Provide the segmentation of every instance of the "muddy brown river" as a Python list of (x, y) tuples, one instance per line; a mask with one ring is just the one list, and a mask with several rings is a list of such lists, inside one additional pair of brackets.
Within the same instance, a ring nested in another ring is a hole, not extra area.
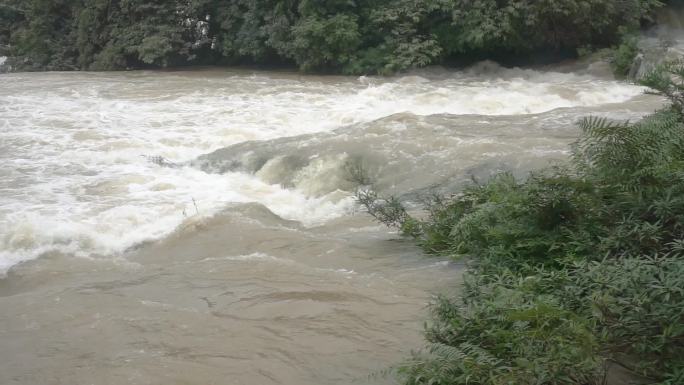
[(456, 290), (462, 264), (424, 255), (410, 242), (374, 222), (355, 205), (353, 194), (358, 185), (348, 176), (350, 164), (361, 165), (378, 191), (396, 195), (412, 206), (430, 192), (453, 192), (473, 179), (484, 180), (494, 172), (505, 170), (523, 176), (529, 170), (564, 161), (578, 132), (573, 122), (588, 114), (634, 120), (656, 109), (662, 102), (641, 88), (611, 79), (600, 65), (578, 65), (534, 70), (504, 69), (491, 62), (460, 71), (431, 69), (391, 78), (302, 76), (296, 73), (217, 69), (184, 71), (101, 73), (24, 73), (0, 75), (0, 367), (0, 384), (53, 385), (193, 384), (302, 385), (393, 383), (383, 372), (422, 346), (421, 333), (431, 295)]

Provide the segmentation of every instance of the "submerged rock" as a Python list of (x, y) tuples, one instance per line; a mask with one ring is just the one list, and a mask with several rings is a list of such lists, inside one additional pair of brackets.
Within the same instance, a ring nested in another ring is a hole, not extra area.
[[(439, 114), (424, 116), (407, 113), (396, 114), (370, 122), (344, 127), (328, 132), (281, 138), (273, 140), (245, 142), (223, 148), (197, 158), (188, 164), (210, 173), (249, 173), (269, 184), (279, 184), (285, 188), (299, 190), (308, 196), (321, 197), (339, 190), (351, 192), (360, 185), (372, 185), (379, 193), (395, 195), (411, 200), (436, 190), (446, 192), (455, 191), (476, 180), (485, 181), (497, 172), (508, 171), (522, 178), (531, 170), (565, 161), (568, 154), (567, 147), (577, 136), (575, 122), (583, 116), (599, 113), (595, 108), (561, 108), (540, 114), (493, 116)], [(661, 104), (660, 98), (645, 95), (634, 99), (630, 104), (615, 105), (615, 109), (602, 107), (601, 115), (611, 118), (638, 118)]]

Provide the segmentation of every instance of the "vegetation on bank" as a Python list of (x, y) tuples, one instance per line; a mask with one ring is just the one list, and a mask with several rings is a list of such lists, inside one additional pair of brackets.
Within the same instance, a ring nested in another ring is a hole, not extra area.
[(651, 384), (684, 385), (684, 66), (681, 62), (645, 77), (645, 84), (670, 99), (671, 105), (636, 123), (612, 121), (591, 117), (578, 122), (583, 134), (573, 145), (570, 163), (535, 172), (522, 181), (504, 173), (483, 184), (474, 184), (455, 196), (434, 198), (426, 205), (427, 217), (421, 220), (410, 215), (396, 198), (383, 199), (371, 190), (359, 190), (358, 199), (374, 217), (414, 238), (426, 252), (466, 259), (469, 265), (459, 298), (440, 297), (432, 307), (432, 320), (425, 329), (429, 347), (402, 365), (397, 372), (406, 385), (605, 385), (609, 366), (621, 365)]
[(618, 43), (625, 31), (635, 30), (644, 23), (649, 23), (655, 9), (663, 4), (656, 0), (365, 0), (174, 0), (4, 0), (0, 5), (0, 54), (10, 56), (17, 68), (25, 70), (64, 70), (75, 69), (104, 70), (198, 64), (291, 64), (305, 70), (328, 71), (352, 74), (387, 73), (424, 65), (490, 58), (525, 57), (537, 52), (574, 53), (581, 47), (607, 47)]
[(627, 34), (623, 36), (618, 45), (614, 46), (611, 51), (610, 64), (613, 72), (616, 76), (624, 78), (629, 76), (633, 66), (635, 58), (639, 54), (638, 41), (638, 36), (631, 34)]

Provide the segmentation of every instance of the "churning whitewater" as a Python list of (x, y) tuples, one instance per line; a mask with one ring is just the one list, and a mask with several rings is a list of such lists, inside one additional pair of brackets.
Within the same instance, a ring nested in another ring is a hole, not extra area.
[(433, 192), (451, 192), (503, 169), (518, 175), (568, 158), (568, 145), (579, 135), (574, 123), (586, 114), (634, 120), (663, 105), (659, 97), (643, 94), (643, 88), (612, 80), (600, 66), (553, 71), (505, 69), (488, 62), (463, 71), (431, 69), (391, 78), (316, 77), (291, 73), (212, 69), (185, 71), (98, 73), (27, 73), (0, 75), (0, 306), (0, 382), (45, 385), (97, 384), (108, 385), (206, 384), (327, 385), (369, 382), (376, 385), (390, 381), (371, 374), (382, 372), (420, 346), (424, 309), (434, 292), (457, 286), (462, 268), (458, 263), (424, 257), (419, 249), (357, 209), (353, 196), (357, 187), (369, 183), (381, 194), (393, 194), (410, 204)]
[[(299, 221), (306, 226), (320, 224), (347, 213), (352, 206), (351, 192), (340, 186), (325, 189), (305, 188), (330, 178), (331, 169), (340, 166), (326, 161), (322, 154), (309, 154), (320, 159), (295, 170), (291, 179), (300, 183), (283, 183), (264, 176), (268, 171), (236, 169), (218, 173), (195, 165), (193, 160), (212, 151), (245, 142), (260, 143), (306, 134), (344, 134), (344, 127), (356, 127), (354, 135), (362, 135), (370, 123), (400, 113), (418, 117), (438, 115), (521, 116), (561, 109), (598, 106), (627, 102), (643, 92), (642, 88), (590, 75), (501, 68), (491, 63), (485, 63), (462, 72), (432, 70), (394, 78), (313, 77), (286, 73), (210, 70), (191, 72), (62, 73), (25, 73), (0, 76), (0, 213), (0, 272), (5, 272), (13, 265), (54, 251), (77, 256), (114, 256), (142, 242), (166, 237), (184, 222), (212, 215), (234, 203), (258, 202), (283, 219)], [(369, 131), (369, 141), (376, 135)]]

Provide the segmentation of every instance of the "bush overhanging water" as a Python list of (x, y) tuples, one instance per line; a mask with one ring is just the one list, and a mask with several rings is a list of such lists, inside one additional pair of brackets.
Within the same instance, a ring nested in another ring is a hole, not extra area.
[(574, 385), (605, 384), (610, 365), (620, 365), (658, 385), (684, 385), (684, 133), (682, 63), (674, 63), (646, 77), (645, 84), (671, 101), (671, 106), (634, 123), (590, 117), (580, 121), (581, 136), (573, 145), (570, 164), (535, 172), (523, 181), (502, 173), (486, 183), (472, 185), (455, 196), (433, 199), (427, 206), (427, 219), (413, 218), (396, 198), (381, 199), (371, 190), (359, 191), (358, 199), (374, 217), (414, 238), (426, 252), (467, 258), (469, 269), (459, 298), (439, 298), (432, 307), (432, 317), (425, 334), (430, 346), (399, 367), (398, 374), (406, 385)]

